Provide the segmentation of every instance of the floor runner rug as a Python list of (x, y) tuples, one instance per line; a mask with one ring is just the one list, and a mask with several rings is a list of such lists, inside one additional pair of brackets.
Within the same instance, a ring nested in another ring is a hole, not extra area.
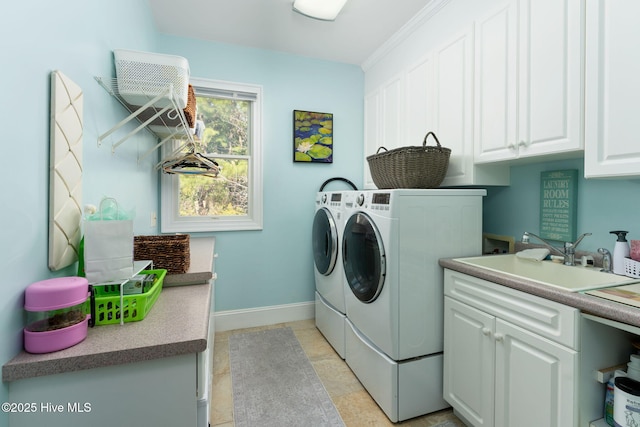
[(230, 335), (229, 340), (230, 361), (233, 395), (234, 417), (235, 427), (297, 427), (304, 426), (325, 427), (344, 426), (343, 421), (290, 327)]

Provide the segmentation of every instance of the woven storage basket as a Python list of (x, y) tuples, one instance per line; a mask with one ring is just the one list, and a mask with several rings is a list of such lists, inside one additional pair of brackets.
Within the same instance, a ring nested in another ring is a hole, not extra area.
[(152, 260), (155, 269), (166, 269), (168, 274), (182, 274), (188, 271), (190, 264), (190, 236), (187, 234), (183, 235), (166, 235), (134, 236), (134, 260)]
[(193, 128), (195, 126), (196, 118), (196, 99), (195, 92), (193, 86), (189, 83), (188, 90), (188, 97), (187, 104), (183, 111), (184, 113), (185, 119), (189, 128)]
[[(439, 141), (433, 132), (428, 132), (425, 137), (422, 146), (403, 147), (387, 151), (385, 147), (380, 147), (377, 153), (367, 158), (373, 181), (379, 189), (408, 188), (437, 188), (442, 182), (447, 172), (451, 150), (441, 146)], [(437, 143), (437, 147), (425, 145), (430, 134)], [(382, 148), (385, 152), (379, 153)]]

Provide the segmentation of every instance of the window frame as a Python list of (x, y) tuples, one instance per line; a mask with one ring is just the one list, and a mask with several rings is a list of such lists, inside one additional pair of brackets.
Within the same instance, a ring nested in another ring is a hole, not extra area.
[[(247, 215), (239, 216), (214, 216), (180, 217), (178, 210), (179, 206), (179, 176), (160, 172), (160, 181), (161, 215), (160, 228), (162, 233), (232, 231), (257, 230), (263, 230), (263, 187), (262, 164), (262, 86), (256, 85), (191, 77), (190, 82), (198, 97), (198, 89), (224, 94), (233, 99), (243, 99), (242, 94), (248, 95), (256, 98), (251, 100), (251, 121), (250, 125), (251, 145), (248, 158), (249, 210)], [(178, 146), (179, 142), (174, 142), (163, 147), (163, 157), (168, 154)], [(236, 158), (242, 158), (248, 156), (232, 156)], [(228, 157), (226, 154), (219, 157)]]

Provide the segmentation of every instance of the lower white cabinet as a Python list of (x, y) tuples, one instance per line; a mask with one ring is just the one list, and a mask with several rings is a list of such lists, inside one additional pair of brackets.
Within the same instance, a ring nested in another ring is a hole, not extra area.
[(579, 310), (460, 273), (445, 270), (444, 398), (466, 422), (473, 426), (522, 427), (552, 426), (565, 427), (578, 425), (577, 391), (578, 365), (578, 338)]
[(98, 427), (129, 426), (197, 426), (198, 401), (196, 393), (197, 387), (198, 355), (192, 353), (183, 355), (78, 371), (37, 377), (14, 381), (9, 384), (9, 401), (29, 405), (9, 414), (9, 427), (26, 427), (39, 426), (64, 427), (75, 425)]

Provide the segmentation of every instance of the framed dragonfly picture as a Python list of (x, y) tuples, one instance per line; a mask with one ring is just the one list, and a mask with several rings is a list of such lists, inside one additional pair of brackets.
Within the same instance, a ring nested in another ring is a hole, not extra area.
[(293, 150), (293, 158), (294, 162), (322, 163), (333, 163), (333, 114), (298, 110), (293, 110), (293, 139), (294, 143)]

